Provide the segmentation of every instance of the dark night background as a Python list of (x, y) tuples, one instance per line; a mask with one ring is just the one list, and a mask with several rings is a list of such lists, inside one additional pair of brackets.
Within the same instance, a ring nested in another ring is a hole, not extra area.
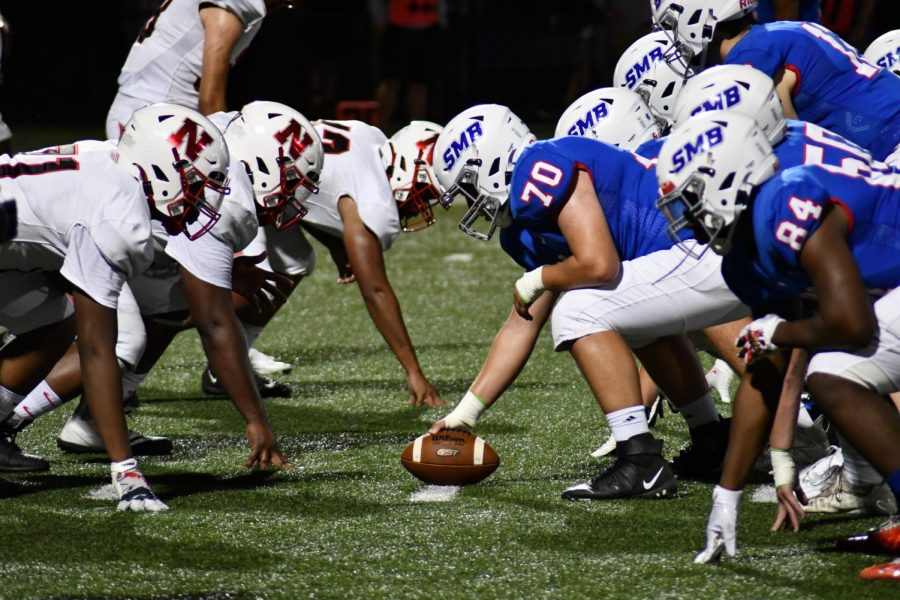
[[(650, 29), (647, 0), (445, 0), (445, 35), (429, 47), (408, 49), (410, 53), (427, 53), (434, 57), (428, 119), (442, 122), (471, 104), (486, 101), (508, 104), (527, 120), (553, 121), (568, 103), (586, 91), (609, 84), (615, 61), (629, 43)], [(77, 125), (102, 135), (106, 113), (115, 94), (117, 75), (137, 34), (161, 0), (38, 0), (0, 0), (0, 9), (13, 30), (11, 51), (4, 53), (4, 82), (0, 90), (0, 110), (15, 134), (17, 127), (54, 129)], [(254, 99), (278, 100), (293, 106), (312, 118), (333, 117), (337, 101), (371, 99), (379, 79), (378, 28), (370, 14), (371, 0), (299, 0), (294, 10), (270, 14), (250, 49), (232, 71), (228, 95), (230, 109)], [(866, 41), (900, 25), (898, 0), (880, 0), (871, 25), (859, 24)], [(842, 0), (825, 0), (825, 4), (840, 4)]]

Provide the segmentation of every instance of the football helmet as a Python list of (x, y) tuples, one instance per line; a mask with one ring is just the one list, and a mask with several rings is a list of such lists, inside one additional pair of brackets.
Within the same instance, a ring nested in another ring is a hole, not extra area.
[(783, 107), (775, 89), (774, 81), (764, 73), (750, 66), (742, 65), (723, 65), (710, 68), (688, 80), (675, 102), (674, 121), (673, 128), (678, 129), (694, 115), (702, 112), (714, 110), (724, 110), (735, 111), (754, 118), (767, 137), (770, 143), (774, 145), (783, 139), (787, 125), (784, 115)]
[(667, 56), (669, 63), (687, 77), (686, 69), (699, 57), (699, 67), (704, 66), (707, 46), (712, 41), (717, 23), (740, 18), (754, 11), (758, 4), (757, 0), (650, 0), (654, 24), (669, 35), (676, 51)]
[(311, 194), (318, 193), (318, 183), (324, 163), (324, 152), (321, 140), (311, 123), (299, 112), (283, 104), (269, 101), (256, 101), (245, 105), (226, 127), (224, 136), (230, 151), (242, 162), (252, 182), (260, 224), (271, 224), (277, 229), (286, 229), (297, 223), (308, 211), (302, 204)]
[(692, 228), (698, 241), (706, 243), (717, 253), (726, 254), (730, 249), (737, 218), (746, 207), (754, 187), (771, 177), (778, 169), (778, 161), (766, 137), (753, 118), (738, 113), (723, 111), (710, 111), (696, 116), (670, 135), (660, 150), (656, 170), (657, 178), (662, 195), (657, 201), (657, 205), (670, 223), (669, 232), (677, 241), (679, 231), (687, 227)]
[(398, 131), (381, 146), (380, 153), (397, 204), (401, 227), (406, 232), (419, 231), (433, 224), (435, 219), (432, 207), (438, 203), (441, 194), (433, 168), (433, 159), (435, 143), (443, 128), (435, 123), (427, 121), (413, 121)]
[[(229, 153), (223, 137), (215, 125), (197, 111), (173, 104), (154, 104), (135, 111), (116, 146), (117, 163), (141, 181), (154, 217), (161, 221), (170, 235), (185, 233), (192, 241), (207, 232), (219, 219), (218, 209), (221, 205), (224, 194), (230, 193), (227, 183)], [(207, 219), (199, 224), (201, 215)]]
[[(522, 120), (507, 107), (493, 104), (484, 104), (469, 108), (452, 119), (443, 130), (436, 143), (434, 168), (439, 182), (444, 190), (440, 202), (446, 209), (457, 199), (464, 199), (469, 207), (458, 225), (462, 231), (480, 240), (489, 240), (497, 227), (507, 226), (511, 219), (508, 203), (509, 185), (515, 163), (522, 149), (536, 139)], [(487, 222), (487, 231), (475, 228), (479, 217)]]
[(558, 121), (554, 136), (559, 137), (568, 135), (592, 137), (629, 151), (634, 150), (644, 142), (653, 139), (658, 139), (661, 134), (658, 122), (641, 96), (635, 92), (620, 88), (608, 87), (591, 91), (579, 98), (567, 108)]
[(886, 33), (880, 36), (871, 43), (863, 54), (863, 58), (874, 65), (885, 68), (892, 72), (896, 75), (900, 76), (900, 28)]
[(674, 46), (665, 32), (653, 32), (638, 39), (623, 53), (616, 65), (613, 78), (613, 85), (630, 89), (640, 94), (658, 120), (661, 132), (667, 131), (672, 122), (675, 101), (681, 90), (686, 78), (694, 73), (687, 67), (682, 73), (671, 67), (671, 57), (677, 54)]

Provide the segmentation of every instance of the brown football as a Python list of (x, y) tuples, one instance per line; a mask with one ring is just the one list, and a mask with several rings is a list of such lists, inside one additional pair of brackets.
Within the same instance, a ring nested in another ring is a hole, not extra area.
[(489, 476), (499, 465), (499, 457), (495, 450), (481, 438), (465, 432), (450, 430), (444, 430), (435, 434), (424, 434), (408, 444), (401, 454), (401, 462), (406, 469), (417, 478), (428, 484), (456, 486), (477, 483)]

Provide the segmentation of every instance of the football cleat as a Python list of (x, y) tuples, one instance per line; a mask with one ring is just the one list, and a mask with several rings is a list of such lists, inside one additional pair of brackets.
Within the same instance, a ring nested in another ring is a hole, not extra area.
[(29, 454), (23, 453), (19, 447), (15, 442), (16, 432), (9, 429), (4, 424), (0, 426), (0, 472), (26, 472), (45, 471), (49, 469), (50, 465), (48, 461), (41, 457)]
[[(79, 454), (106, 454), (106, 449), (93, 421), (82, 417), (76, 411), (67, 421), (56, 440), (58, 448), (64, 452)], [(134, 455), (151, 456), (168, 455), (172, 453), (173, 445), (170, 439), (159, 436), (149, 436), (129, 429), (128, 431), (131, 448)]]
[(842, 551), (861, 552), (871, 554), (900, 554), (900, 517), (894, 515), (876, 528), (860, 534), (856, 534), (837, 541), (837, 549)]
[(635, 435), (617, 445), (615, 463), (589, 482), (572, 486), (562, 492), (562, 498), (569, 500), (592, 500), (630, 498), (665, 498), (674, 497), (676, 490), (676, 481), (669, 465), (662, 457), (662, 441), (654, 439), (650, 433)]
[(888, 486), (884, 483), (876, 485), (854, 485), (847, 482), (841, 469), (837, 474), (834, 484), (831, 489), (812, 499), (804, 509), (808, 513), (837, 513), (849, 515), (859, 515), (876, 514), (889, 515), (897, 512), (896, 502)]
[(826, 456), (802, 469), (798, 479), (800, 485), (807, 498), (811, 500), (829, 492), (836, 485), (843, 463), (843, 454), (841, 448), (833, 445)]
[(617, 444), (614, 436), (610, 434), (606, 441), (599, 447), (591, 453), (591, 458), (599, 459), (615, 452)]
[(717, 421), (709, 423), (690, 430), (692, 441), (688, 447), (682, 450), (673, 460), (671, 464), (673, 472), (682, 478), (715, 483), (719, 481), (729, 438), (730, 418), (721, 419)]
[(873, 565), (864, 569), (860, 573), (860, 578), (865, 580), (882, 581), (896, 581), (900, 582), (900, 558), (888, 563)]
[[(266, 398), (286, 398), (291, 396), (293, 392), (292, 388), (289, 384), (254, 374), (255, 382), (261, 397)], [(204, 393), (211, 396), (217, 396), (226, 397), (227, 395), (219, 380), (207, 365), (202, 375), (201, 382), (201, 387)]]
[(248, 354), (252, 370), (257, 374), (262, 376), (280, 373), (286, 373), (292, 370), (292, 365), (285, 362), (279, 361), (273, 357), (262, 352), (254, 348), (250, 348)]

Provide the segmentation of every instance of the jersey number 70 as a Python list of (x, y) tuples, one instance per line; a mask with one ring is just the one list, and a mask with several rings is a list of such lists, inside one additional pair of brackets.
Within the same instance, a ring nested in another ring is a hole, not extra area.
[(552, 187), (557, 187), (562, 179), (563, 174), (562, 170), (553, 165), (543, 161), (537, 161), (533, 166), (530, 174), (531, 180), (527, 181), (520, 197), (521, 201), (526, 203), (530, 202), (532, 196), (536, 196), (546, 208), (549, 206), (554, 198), (552, 194), (546, 192), (539, 188), (534, 182), (536, 181)]

